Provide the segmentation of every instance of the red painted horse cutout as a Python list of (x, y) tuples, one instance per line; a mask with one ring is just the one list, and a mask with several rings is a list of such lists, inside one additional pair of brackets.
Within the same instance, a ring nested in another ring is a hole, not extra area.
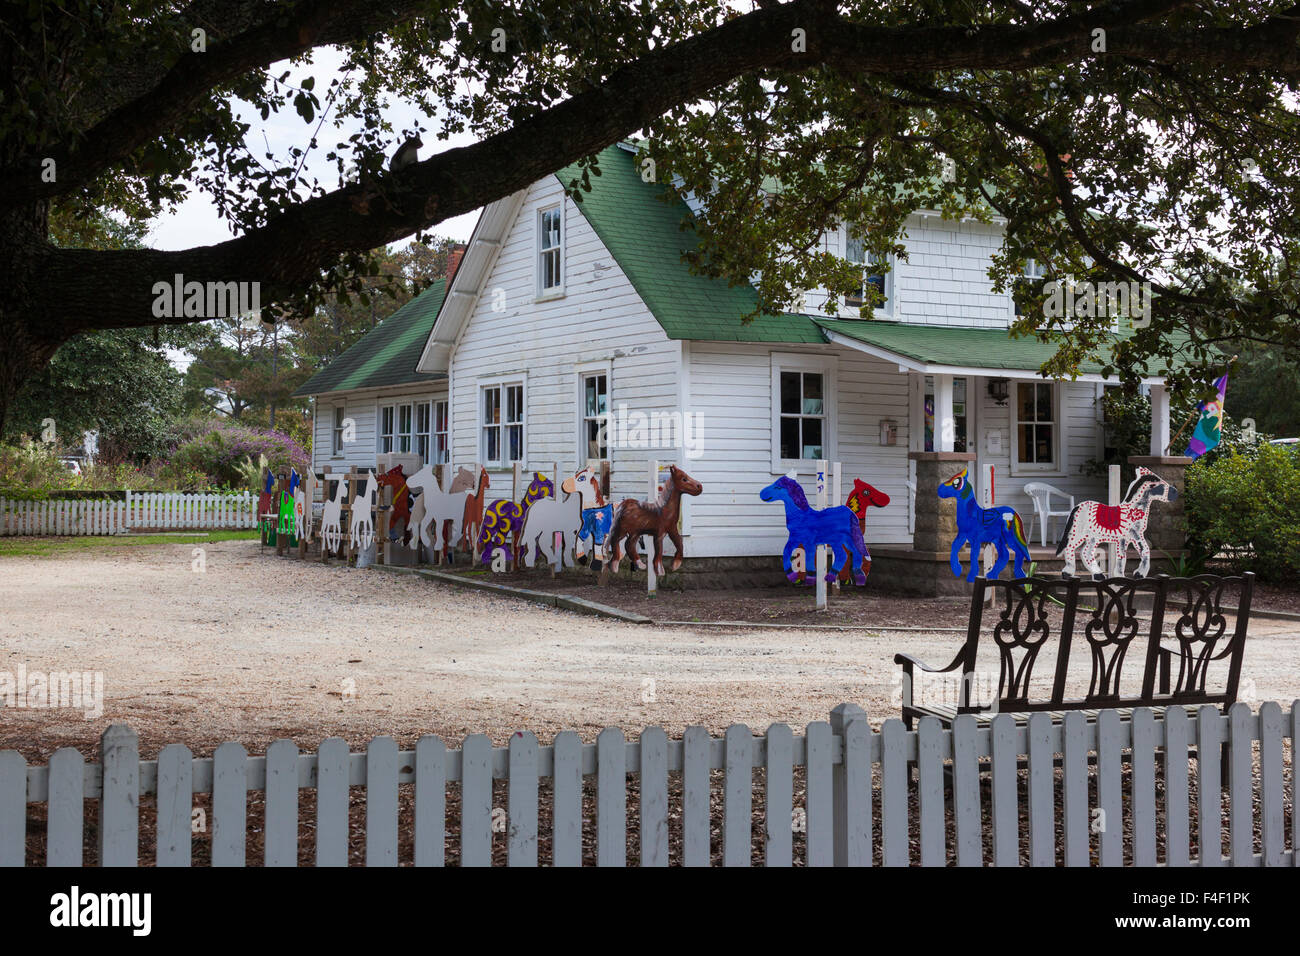
[(388, 471), (378, 476), (379, 487), (389, 487), (394, 488), (392, 508), (390, 512), (388, 531), (390, 540), (400, 540), (404, 546), (414, 530), (410, 526), (411, 511), (413, 496), (407, 485), (407, 479), (402, 465), (398, 465)]
[[(882, 508), (890, 504), (890, 496), (862, 480), (854, 478), (854, 486), (845, 503), (859, 520), (860, 529), (864, 536), (868, 508)], [(872, 560), (869, 550), (864, 543), (863, 547), (864, 551), (861, 566), (862, 577), (869, 576)], [(846, 583), (852, 579), (852, 568), (846, 563), (839, 576), (840, 581)]]
[(1118, 561), (1116, 577), (1123, 577), (1129, 545), (1139, 550), (1139, 567), (1133, 576), (1143, 578), (1150, 570), (1150, 548), (1145, 536), (1151, 505), (1156, 501), (1169, 502), (1176, 500), (1178, 493), (1174, 486), (1146, 468), (1138, 467), (1136, 477), (1127, 490), (1123, 502), (1116, 507), (1093, 501), (1083, 501), (1071, 511), (1055, 553), (1066, 555), (1062, 577), (1072, 577), (1076, 571), (1076, 561), (1080, 555), (1087, 570), (1098, 580), (1104, 579), (1098, 560), (1098, 547), (1103, 544), (1115, 544)]
[[(662, 562), (663, 538), (667, 534), (676, 549), (670, 570), (677, 570), (683, 561), (683, 544), (677, 528), (680, 511), (680, 499), (683, 494), (698, 496), (702, 491), (702, 485), (676, 466), (670, 466), (669, 474), (655, 502), (626, 499), (615, 507), (605, 553), (612, 556), (607, 568), (617, 574), (625, 550), (634, 568), (641, 569), (636, 553), (636, 545), (643, 534), (654, 535), (654, 565), (657, 576), (665, 574)], [(604, 580), (607, 574), (603, 568), (601, 576)]]

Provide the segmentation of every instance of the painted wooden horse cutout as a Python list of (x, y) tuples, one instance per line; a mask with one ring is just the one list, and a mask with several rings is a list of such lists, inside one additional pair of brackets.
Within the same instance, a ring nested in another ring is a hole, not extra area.
[[(340, 477), (336, 480), (335, 495), (325, 503), (322, 516), (321, 528), (322, 546), (328, 554), (337, 551), (342, 541), (341, 518), (342, 510), (346, 497), (348, 481), (344, 478)], [(327, 486), (330, 479), (326, 478)]]
[(517, 565), (521, 557), (520, 535), (528, 509), (535, 501), (548, 497), (554, 497), (554, 483), (540, 472), (535, 473), (520, 503), (507, 499), (496, 499), (484, 508), (481, 528), (478, 540), (482, 563), (491, 565), (496, 550), (506, 550)]
[(656, 575), (661, 576), (665, 573), (662, 562), (663, 539), (666, 534), (674, 545), (675, 552), (671, 567), (673, 571), (679, 569), (684, 557), (682, 539), (677, 527), (680, 514), (680, 499), (683, 494), (697, 496), (702, 493), (702, 485), (675, 465), (669, 467), (669, 474), (655, 502), (625, 499), (615, 507), (605, 553), (610, 556), (609, 569), (617, 574), (624, 550), (628, 554), (633, 568), (642, 567), (636, 555), (637, 543), (643, 534), (649, 534), (654, 536), (654, 566)]
[(1146, 530), (1151, 506), (1155, 501), (1173, 502), (1179, 494), (1174, 486), (1144, 467), (1138, 467), (1136, 477), (1127, 489), (1123, 502), (1116, 506), (1108, 506), (1095, 501), (1083, 501), (1071, 512), (1056, 550), (1058, 556), (1064, 552), (1065, 560), (1062, 577), (1072, 577), (1076, 571), (1076, 560), (1081, 552), (1084, 566), (1098, 581), (1104, 578), (1098, 560), (1098, 545), (1115, 544), (1118, 561), (1117, 577), (1123, 577), (1129, 544), (1138, 549), (1140, 557), (1135, 577), (1142, 578), (1148, 574), (1150, 567), (1150, 547), (1146, 539)]
[(465, 512), (466, 499), (471, 493), (474, 480), (473, 473), (461, 466), (451, 484), (451, 490), (444, 492), (438, 486), (433, 465), (426, 465), (407, 480), (407, 487), (414, 491), (419, 490), (424, 513), (416, 525), (416, 547), (428, 545), (446, 555), (450, 542), (460, 539)]
[(287, 491), (281, 491), (277, 524), (277, 534), (292, 535), (294, 531), (295, 523), (294, 507), (296, 498), (296, 492), (300, 481), (300, 477), (295, 469), (291, 469), (287, 484)]
[(966, 577), (967, 582), (973, 582), (979, 573), (981, 547), (985, 544), (993, 544), (997, 551), (995, 563), (986, 576), (991, 579), (997, 579), (1008, 563), (1009, 557), (1014, 554), (1014, 578), (1023, 578), (1025, 563), (1030, 557), (1022, 520), (1018, 513), (1009, 506), (982, 507), (977, 504), (974, 486), (968, 475), (968, 468), (963, 470), (939, 485), (937, 493), (939, 498), (955, 498), (958, 532), (951, 547), (950, 564), (955, 577), (962, 577), (961, 549), (965, 544), (970, 546), (970, 567)]
[[(783, 566), (788, 580), (798, 583), (801, 573), (792, 568), (792, 555), (801, 547), (805, 555), (815, 554), (818, 545), (827, 545), (830, 564), (824, 579), (829, 582), (834, 581), (847, 560), (855, 585), (866, 585), (866, 576), (861, 569), (866, 550), (858, 518), (848, 506), (834, 506), (823, 509), (812, 508), (792, 471), (761, 490), (759, 496), (762, 501), (780, 501), (784, 505), (788, 538), (782, 553)], [(806, 579), (811, 582), (814, 576), (810, 575)]]
[(413, 532), (411, 507), (413, 502), (413, 496), (409, 489), (403, 466), (399, 464), (388, 471), (378, 476), (379, 487), (390, 487), (394, 489), (392, 506), (389, 515), (388, 535), (390, 540), (397, 541), (400, 536), (404, 544), (408, 535)]
[(365, 484), (361, 492), (352, 502), (350, 529), (350, 542), (353, 549), (366, 550), (374, 543), (374, 524), (373, 509), (377, 499), (378, 481), (376, 472), (372, 470), (367, 473)]
[[(574, 553), (577, 535), (582, 523), (583, 496), (577, 489), (579, 479), (585, 486), (595, 474), (594, 468), (586, 467), (562, 483), (560, 491), (564, 493), (564, 498), (545, 498), (532, 503), (524, 517), (521, 535), (521, 547), (527, 550), (522, 554), (525, 567), (534, 567), (539, 553), (546, 556), (548, 564), (555, 564), (558, 556), (561, 570), (566, 564), (571, 567), (576, 564)], [(555, 539), (557, 534), (561, 535), (560, 547), (557, 553)]]
[(299, 480), (294, 496), (294, 511), (295, 535), (299, 541), (309, 540), (311, 536), (313, 519), (312, 508), (317, 481), (314, 473), (310, 471)]
[(462, 524), (463, 529), (458, 541), (460, 547), (472, 552), (476, 546), (483, 520), (486, 491), (490, 485), (487, 469), (480, 466), (476, 491), (466, 498)]
[[(853, 489), (847, 497), (845, 504), (858, 518), (860, 528), (865, 540), (865, 526), (868, 509), (873, 507), (882, 508), (890, 504), (890, 495), (855, 477)], [(872, 560), (869, 548), (863, 543), (863, 557), (860, 565), (863, 576), (870, 575)], [(847, 564), (840, 574), (841, 581), (847, 582), (851, 575), (851, 568)]]
[(612, 526), (613, 518), (613, 507), (605, 499), (600, 487), (600, 476), (588, 467), (564, 482), (561, 487), (567, 493), (577, 492), (581, 499), (581, 523), (575, 538), (575, 554), (578, 561), (585, 557), (587, 548), (584, 542), (590, 540), (593, 559), (602, 561), (606, 560), (605, 544)]

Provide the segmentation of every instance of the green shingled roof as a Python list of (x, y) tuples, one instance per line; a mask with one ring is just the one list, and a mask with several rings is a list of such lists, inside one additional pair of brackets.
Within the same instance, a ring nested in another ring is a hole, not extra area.
[(417, 373), (415, 369), (444, 298), (447, 283), (440, 279), (423, 292), (395, 311), (341, 355), (311, 377), (294, 394), (298, 396), (316, 395), (339, 391), (386, 386), (437, 382), (447, 379), (444, 373)]
[[(758, 296), (752, 285), (730, 286), (723, 280), (693, 275), (681, 260), (682, 253), (697, 244), (693, 230), (680, 228), (684, 218), (690, 218), (689, 206), (676, 197), (669, 203), (659, 200), (668, 187), (643, 181), (636, 167), (635, 154), (614, 145), (599, 153), (600, 177), (591, 176), (592, 191), (583, 194), (579, 209), (627, 276), (636, 291), (670, 338), (721, 341), (805, 343), (825, 343), (825, 338), (811, 317), (801, 315), (761, 316), (742, 324), (741, 317), (754, 309)], [(565, 186), (581, 172), (575, 165), (555, 174)]]
[[(824, 329), (924, 364), (999, 370), (1037, 370), (1057, 352), (1057, 345), (1032, 338), (1011, 338), (1007, 330), (911, 324), (880, 320), (818, 319), (817, 324)], [(1079, 363), (1079, 372), (1085, 374), (1102, 374), (1102, 363), (1092, 358)], [(1160, 371), (1150, 366), (1147, 374), (1157, 375)]]

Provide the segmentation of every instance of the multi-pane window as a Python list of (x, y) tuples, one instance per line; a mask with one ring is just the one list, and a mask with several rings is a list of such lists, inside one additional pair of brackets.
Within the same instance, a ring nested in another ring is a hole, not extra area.
[(891, 273), (878, 267), (884, 262), (879, 256), (866, 250), (863, 239), (847, 236), (845, 246), (845, 260), (862, 268), (863, 285), (845, 298), (845, 305), (853, 307), (861, 307), (867, 302), (868, 288), (876, 289), (871, 301), (875, 309), (888, 312), (889, 294), (889, 281)]
[(1055, 399), (1056, 389), (1051, 383), (1031, 382), (1019, 382), (1017, 386), (1015, 410), (1017, 442), (1017, 460), (1020, 464), (1033, 465), (1053, 465), (1056, 459), (1055, 450), (1057, 434)]
[(393, 451), (394, 445), (395, 419), (395, 406), (388, 405), (380, 408), (379, 449), (380, 453), (389, 453)]
[(538, 287), (539, 293), (553, 292), (563, 288), (563, 240), (562, 207), (555, 207), (539, 211), (538, 226)]
[(336, 456), (343, 454), (345, 423), (345, 406), (339, 405), (334, 407), (333, 412), (332, 443), (332, 454)]
[(449, 406), (447, 401), (434, 401), (433, 406), (434, 421), (433, 450), (434, 457), (431, 463), (438, 464), (447, 463), (449, 459)]
[(431, 407), (429, 403), (420, 403), (415, 406), (416, 425), (415, 430), (415, 450), (422, 463), (430, 464), (431, 420)]
[(581, 439), (584, 458), (588, 460), (594, 459), (601, 460), (608, 458), (608, 439), (607, 434), (608, 412), (608, 379), (605, 373), (586, 374), (582, 377), (581, 416)]
[(524, 426), (523, 384), (503, 384), (483, 387), (482, 391), (481, 450), (483, 460), (485, 464), (500, 465), (523, 460)]
[[(1044, 264), (1036, 259), (1031, 258), (1026, 261), (1024, 271), (1019, 281), (1019, 287), (1027, 292), (1038, 292), (1041, 288), (1043, 282), (1046, 277), (1046, 269)], [(1023, 308), (1020, 302), (1015, 301), (1015, 313), (1018, 317), (1023, 314)], [(1017, 298), (1013, 295), (1013, 301)]]
[[(953, 451), (966, 453), (968, 437), (968, 405), (967, 401), (968, 379), (956, 376), (953, 380), (953, 394), (952, 405), (954, 424), (954, 436)], [(930, 452), (935, 451), (935, 402), (934, 381), (932, 376), (925, 376), (924, 410), (924, 433), (925, 451)]]
[(818, 460), (825, 457), (825, 437), (827, 430), (827, 419), (825, 401), (825, 376), (819, 372), (782, 370), (779, 377), (780, 404), (779, 425), (779, 458), (786, 460)]
[(378, 448), (379, 452), (384, 453), (411, 451), (413, 431), (413, 406), (409, 404), (380, 406), (380, 420)]
[(412, 447), (413, 421), (413, 408), (411, 404), (398, 405), (398, 420), (397, 451), (402, 452), (410, 452)]

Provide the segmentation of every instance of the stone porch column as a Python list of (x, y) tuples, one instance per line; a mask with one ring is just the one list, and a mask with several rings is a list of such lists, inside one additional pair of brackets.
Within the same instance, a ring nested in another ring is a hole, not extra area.
[(973, 453), (946, 451), (930, 452), (909, 452), (909, 459), (916, 463), (916, 493), (913, 549), (917, 551), (947, 553), (957, 532), (955, 505), (953, 501), (941, 501), (937, 495), (938, 486), (964, 468), (972, 467), (977, 455)]
[(1192, 462), (1191, 458), (1180, 456), (1150, 455), (1129, 457), (1128, 462), (1136, 467), (1145, 467), (1173, 485), (1178, 490), (1178, 498), (1172, 502), (1158, 502), (1153, 505), (1147, 528), (1147, 538), (1152, 550), (1153, 564), (1163, 558), (1162, 551), (1176, 557), (1184, 551), (1186, 542), (1185, 506), (1185, 483), (1186, 469)]

